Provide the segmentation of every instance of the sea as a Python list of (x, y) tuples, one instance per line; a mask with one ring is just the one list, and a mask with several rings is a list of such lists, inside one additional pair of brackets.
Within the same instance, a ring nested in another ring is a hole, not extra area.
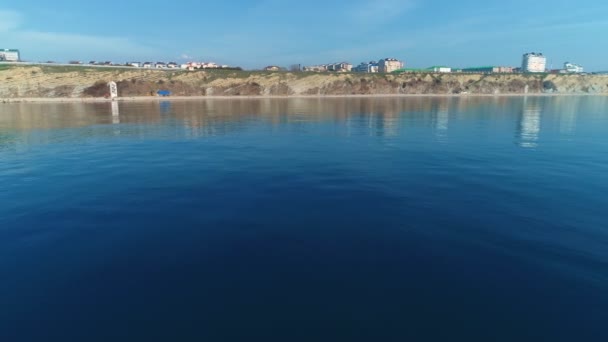
[(284, 98), (80, 103), (0, 103), (0, 341), (528, 341), (608, 341), (608, 96), (505, 97)]

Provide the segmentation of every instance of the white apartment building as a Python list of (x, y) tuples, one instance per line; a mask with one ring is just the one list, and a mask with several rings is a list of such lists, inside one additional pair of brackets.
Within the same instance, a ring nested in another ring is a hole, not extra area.
[(522, 68), (522, 72), (534, 73), (545, 72), (546, 68), (547, 61), (545, 56), (541, 53), (537, 53), (531, 52), (533, 53), (527, 53), (523, 55)]
[(582, 73), (584, 72), (584, 68), (580, 65), (574, 64), (575, 63), (566, 62), (564, 65), (564, 70), (568, 73)]
[(387, 58), (380, 60), (378, 63), (378, 72), (383, 73), (389, 73), (403, 68), (404, 67), (404, 63), (394, 58)]
[(15, 62), (21, 61), (20, 60), (20, 54), (19, 50), (15, 49), (0, 49), (0, 61)]

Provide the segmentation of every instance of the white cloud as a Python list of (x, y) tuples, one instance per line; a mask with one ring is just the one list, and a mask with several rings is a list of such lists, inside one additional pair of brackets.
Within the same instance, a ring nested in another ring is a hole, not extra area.
[(22, 18), (21, 14), (15, 11), (7, 10), (0, 10), (0, 32), (8, 32), (13, 30), (19, 27), (22, 22)]

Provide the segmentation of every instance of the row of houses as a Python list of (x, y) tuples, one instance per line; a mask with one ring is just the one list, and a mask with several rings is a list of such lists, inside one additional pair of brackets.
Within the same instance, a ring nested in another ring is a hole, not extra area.
[(190, 63), (181, 64), (180, 67), (182, 69), (192, 70), (201, 69), (222, 69), (230, 68), (230, 66), (217, 64), (213, 62), (188, 62)]
[[(434, 66), (424, 69), (405, 68), (404, 62), (394, 58), (385, 58), (377, 61), (364, 62), (355, 67), (351, 63), (345, 62), (306, 66), (300, 69), (303, 71), (312, 72), (359, 72), (363, 73), (422, 72), (445, 73), (457, 72), (474, 73), (511, 73), (515, 72), (532, 73), (542, 73), (546, 72), (559, 73), (584, 73), (584, 66), (569, 62), (564, 63), (563, 69), (547, 70), (547, 58), (541, 53), (531, 52), (523, 55), (521, 67), (499, 66), (488, 66), (458, 69), (445, 66)], [(90, 60), (89, 65), (118, 66), (126, 66), (150, 69), (183, 69), (187, 70), (206, 69), (224, 69), (231, 68), (227, 65), (221, 65), (211, 62), (192, 62), (181, 64), (174, 62), (128, 62), (124, 64), (115, 64), (110, 61), (99, 62)], [(16, 49), (0, 49), (0, 61), (13, 62), (21, 61), (20, 51)], [(270, 71), (286, 70), (277, 66), (269, 66), (264, 69)], [(70, 61), (69, 64), (86, 64), (78, 61)], [(299, 70), (300, 66), (296, 66), (295, 70)]]
[(522, 55), (522, 67), (502, 66), (488, 66), (464, 68), (453, 68), (446, 66), (433, 66), (423, 69), (405, 68), (405, 63), (393, 58), (387, 58), (377, 61), (364, 62), (355, 67), (346, 62), (333, 64), (309, 66), (303, 68), (304, 71), (323, 72), (333, 71), (334, 72), (347, 72), (351, 71), (365, 73), (389, 73), (393, 72), (410, 73), (426, 72), (437, 73), (450, 73), (454, 72), (471, 73), (513, 73), (517, 72), (530, 73), (542, 73), (546, 72), (563, 73), (584, 73), (584, 68), (580, 65), (568, 62), (565, 63), (563, 69), (551, 70), (547, 70), (547, 58), (541, 53), (532, 52)]
[(403, 68), (405, 63), (394, 58), (384, 58), (377, 62), (373, 61), (366, 63), (365, 61), (356, 67), (347, 62), (308, 66), (303, 67), (302, 71), (317, 72), (351, 72), (384, 73), (389, 73)]
[(166, 62), (155, 62), (157, 63), (149, 62), (128, 62), (124, 65), (138, 68), (157, 69), (175, 69), (180, 68), (178, 64), (174, 62), (164, 63)]
[(164, 63), (166, 62), (158, 62), (154, 63), (150, 62), (129, 62), (124, 65), (128, 66), (140, 68), (165, 69), (183, 69), (187, 70), (206, 69), (212, 69), (229, 68), (229, 65), (221, 65), (211, 62), (192, 62), (181, 64), (174, 62)]
[(340, 62), (338, 63), (324, 64), (322, 65), (304, 66), (301, 71), (316, 72), (348, 72), (352, 71), (353, 65), (347, 62)]
[(373, 61), (367, 62), (363, 62), (352, 70), (356, 72), (371, 73), (390, 73), (404, 68), (405, 63), (401, 61), (394, 58), (387, 58), (379, 60), (378, 62)]
[[(394, 72), (412, 72), (410, 73), (420, 72), (447, 73), (457, 72), (468, 73), (542, 73), (546, 72), (559, 73), (584, 73), (584, 68), (580, 65), (568, 62), (564, 63), (563, 69), (547, 70), (547, 58), (541, 53), (530, 52), (523, 55), (521, 67), (503, 66), (489, 66), (462, 68), (453, 68), (446, 66), (434, 66), (424, 69), (400, 68)], [(363, 63), (353, 70), (361, 72), (382, 72), (380, 64), (371, 63)]]

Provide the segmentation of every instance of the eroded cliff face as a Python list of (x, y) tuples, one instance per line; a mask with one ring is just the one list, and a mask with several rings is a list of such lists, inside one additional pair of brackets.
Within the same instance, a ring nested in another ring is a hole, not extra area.
[(524, 94), (558, 93), (573, 94), (608, 94), (608, 75), (534, 75), (512, 74), (483, 75), (479, 74), (358, 74), (336, 74), (216, 71), (197, 71), (193, 72), (131, 69), (96, 69), (81, 67), (66, 68), (59, 67), (13, 66), (0, 71), (0, 98), (52, 97), (104, 97), (107, 93), (107, 81), (117, 81), (120, 97), (151, 96), (159, 90), (170, 90), (174, 96), (227, 96), (362, 95), (437, 94)]

